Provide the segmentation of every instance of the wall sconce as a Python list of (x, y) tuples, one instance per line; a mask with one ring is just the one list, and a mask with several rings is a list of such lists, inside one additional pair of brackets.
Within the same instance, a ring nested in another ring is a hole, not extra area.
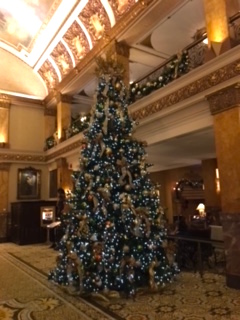
[(203, 203), (199, 203), (196, 209), (197, 210), (199, 211), (199, 216), (201, 217), (205, 217), (206, 216), (205, 209), (205, 205)]
[(215, 169), (216, 179), (216, 191), (219, 192), (220, 192), (220, 185), (219, 172), (218, 168)]

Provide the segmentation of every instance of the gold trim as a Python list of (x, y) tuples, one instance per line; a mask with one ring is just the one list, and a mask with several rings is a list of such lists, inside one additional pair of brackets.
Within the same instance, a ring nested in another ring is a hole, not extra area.
[(170, 94), (141, 109), (130, 114), (135, 119), (139, 119), (137, 120), (143, 119), (156, 113), (171, 106), (189, 98), (197, 94), (237, 76), (240, 75), (240, 60), (231, 63), (219, 69), (200, 79), (199, 79), (192, 83), (186, 86), (181, 88), (173, 93)]
[(4, 153), (0, 153), (0, 162), (1, 160), (6, 161), (11, 161), (11, 162), (15, 161), (20, 162), (18, 161), (31, 162), (45, 162), (46, 160), (46, 156), (35, 155), (25, 154), (18, 154)]
[(9, 109), (11, 105), (11, 101), (9, 97), (7, 96), (9, 95), (1, 94), (0, 95), (0, 108), (4, 108)]
[(50, 155), (47, 155), (46, 157), (46, 161), (50, 161), (51, 160), (59, 157), (67, 152), (71, 151), (80, 147), (82, 144), (84, 140), (80, 139), (82, 140), (80, 140), (69, 145), (63, 148), (62, 149), (55, 152)]
[(240, 106), (240, 95), (239, 84), (235, 84), (235, 85), (230, 86), (223, 89), (215, 92), (212, 94), (206, 96), (210, 106), (210, 110), (212, 115), (214, 115), (225, 111), (232, 108)]

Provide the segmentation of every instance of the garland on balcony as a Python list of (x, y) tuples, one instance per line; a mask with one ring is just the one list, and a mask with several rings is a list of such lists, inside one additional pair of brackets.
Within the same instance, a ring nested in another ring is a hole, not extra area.
[[(79, 133), (84, 131), (89, 125), (90, 115), (86, 115), (85, 117), (80, 117), (76, 119), (72, 118), (72, 122), (70, 126), (64, 131), (65, 135), (64, 139), (68, 139), (73, 136)], [(44, 149), (45, 151), (50, 149), (56, 145), (58, 144), (57, 132), (55, 132), (52, 136), (48, 137), (45, 142), (45, 147)]]
[(71, 126), (67, 129), (66, 129), (65, 133), (66, 139), (67, 139), (83, 131), (87, 128), (88, 128), (90, 119), (90, 115), (89, 114), (83, 117), (79, 117), (75, 119), (72, 119), (72, 121)]
[[(172, 81), (189, 71), (189, 61), (188, 52), (184, 51), (175, 55), (171, 62), (162, 68), (161, 74), (155, 79), (149, 79), (146, 83), (142, 84), (138, 82), (130, 84), (129, 103), (130, 104), (143, 97), (160, 88), (165, 86)], [(90, 115), (87, 115), (84, 119), (80, 117), (76, 119), (72, 119), (71, 126), (65, 130), (65, 140), (85, 130), (89, 125)], [(53, 135), (46, 139), (45, 146), (45, 151), (57, 145), (58, 141), (57, 137), (57, 133), (53, 134)]]
[(183, 188), (187, 186), (190, 187), (194, 189), (203, 189), (203, 180), (194, 180), (182, 179), (177, 182), (176, 183), (176, 187), (175, 185), (174, 190), (176, 198), (176, 199), (180, 199), (181, 195), (181, 192), (185, 189)]
[(141, 98), (160, 88), (165, 86), (177, 78), (189, 71), (189, 60), (188, 53), (189, 52), (185, 51), (175, 55), (171, 62), (162, 68), (161, 74), (156, 78), (147, 80), (147, 82), (143, 84), (138, 82), (130, 84), (130, 104)]

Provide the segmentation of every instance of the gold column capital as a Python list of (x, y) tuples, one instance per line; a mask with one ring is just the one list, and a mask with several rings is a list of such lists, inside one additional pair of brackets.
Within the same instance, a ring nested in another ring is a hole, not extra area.
[(232, 108), (240, 106), (240, 83), (235, 83), (237, 84), (232, 85), (206, 96), (207, 99), (209, 103), (210, 109), (211, 114), (214, 115), (225, 111)]
[(123, 42), (119, 42), (115, 41), (113, 46), (117, 55), (124, 56), (124, 57), (129, 58), (130, 52), (129, 46), (125, 43)]
[(71, 104), (73, 100), (72, 96), (68, 95), (64, 95), (57, 91), (55, 91), (54, 96), (56, 100), (57, 104), (61, 102), (66, 103), (67, 103)]
[(8, 108), (6, 109), (10, 108), (11, 104), (11, 100), (10, 99), (7, 95), (3, 94), (0, 94), (0, 108)]
[(44, 115), (47, 116), (56, 116), (57, 112), (56, 109), (50, 108), (45, 108), (44, 111)]

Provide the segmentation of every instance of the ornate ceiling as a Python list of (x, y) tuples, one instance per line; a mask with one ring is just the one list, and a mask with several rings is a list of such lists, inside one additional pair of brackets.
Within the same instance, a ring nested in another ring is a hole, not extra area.
[(56, 87), (69, 72), (83, 59), (102, 37), (108, 33), (122, 16), (133, 7), (137, 0), (0, 0), (0, 48), (1, 48), (11, 53), (23, 61), (39, 74), (45, 83), (47, 92)]

